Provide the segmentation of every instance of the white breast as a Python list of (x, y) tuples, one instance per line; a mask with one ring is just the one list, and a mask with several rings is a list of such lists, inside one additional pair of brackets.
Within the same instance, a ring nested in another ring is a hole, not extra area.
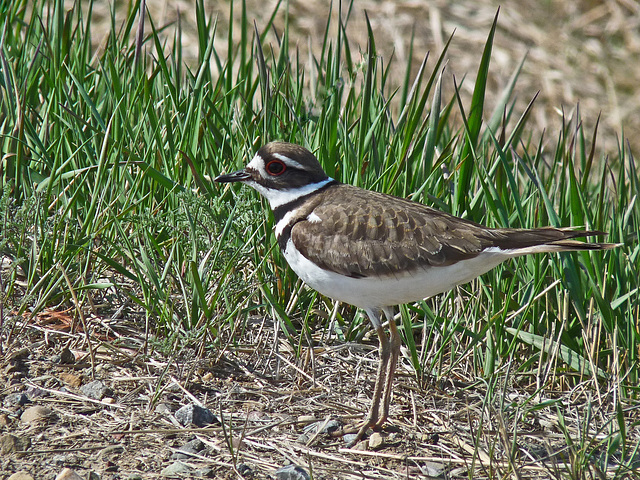
[(448, 291), (457, 285), (465, 283), (490, 270), (513, 255), (498, 249), (480, 254), (474, 258), (465, 260), (449, 266), (431, 267), (395, 276), (352, 278), (322, 269), (302, 255), (289, 239), (283, 254), (290, 266), (305, 283), (325, 296), (362, 308), (383, 307), (414, 302)]

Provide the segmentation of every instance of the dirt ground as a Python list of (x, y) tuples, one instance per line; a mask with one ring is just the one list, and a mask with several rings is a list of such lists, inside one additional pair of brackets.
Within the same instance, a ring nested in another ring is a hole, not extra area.
[[(315, 343), (298, 362), (283, 335), (274, 343), (274, 324), (265, 317), (256, 317), (239, 344), (224, 351), (200, 354), (191, 346), (149, 344), (145, 355), (144, 317), (128, 310), (123, 318), (87, 317), (95, 327), (92, 353), (83, 333), (69, 334), (73, 318), (67, 313), (49, 310), (27, 324), (12, 318), (24, 348), (5, 352), (1, 367), (5, 381), (0, 394), (1, 407), (0, 477), (5, 478), (18, 471), (27, 472), (35, 479), (76, 478), (92, 479), (191, 478), (303, 479), (308, 477), (275, 473), (282, 468), (298, 466), (316, 479), (502, 478), (515, 467), (521, 479), (560, 478), (570, 472), (571, 458), (581, 450), (568, 447), (563, 431), (578, 439), (588, 417), (593, 432), (602, 431), (611, 417), (607, 402), (588, 398), (588, 388), (564, 392), (546, 392), (530, 403), (536, 380), (514, 377), (496, 389), (507, 392), (491, 401), (482, 382), (475, 383), (461, 370), (442, 382), (418, 384), (406, 359), (401, 358), (389, 425), (382, 432), (350, 450), (342, 437), (304, 431), (309, 424), (347, 426), (367, 412), (377, 363), (375, 338), (358, 345), (321, 341), (319, 331)], [(177, 411), (185, 405), (206, 407), (211, 416), (201, 428), (182, 422)], [(611, 478), (595, 467), (579, 478)], [(560, 420), (554, 404), (571, 406)], [(59, 477), (66, 467), (81, 477)], [(97, 380), (103, 385), (98, 390), (89, 388)], [(17, 391), (29, 400), (15, 401)], [(190, 454), (177, 457), (179, 450), (189, 450)], [(167, 468), (183, 469), (172, 475)], [(619, 465), (608, 465), (613, 472)], [(509, 406), (499, 404), (506, 398)]]
[[(485, 401), (486, 385), (471, 382), (464, 371), (440, 384), (418, 384), (406, 359), (401, 359), (389, 428), (366, 450), (347, 449), (342, 439), (323, 434), (302, 436), (305, 425), (334, 420), (345, 426), (367, 412), (377, 363), (376, 338), (359, 345), (320, 341), (299, 362), (285, 339), (274, 340), (274, 329), (270, 319), (256, 318), (254, 328), (223, 353), (197, 351), (169, 342), (147, 342), (144, 318), (133, 309), (86, 317), (98, 329), (90, 347), (80, 327), (72, 331), (72, 312), (48, 311), (27, 323), (3, 310), (3, 343), (13, 347), (0, 353), (0, 478), (23, 470), (36, 479), (53, 479), (67, 468), (87, 479), (165, 478), (165, 469), (183, 461), (187, 469), (174, 475), (180, 478), (306, 478), (300, 474), (275, 474), (286, 464), (299, 465), (315, 479), (410, 478), (500, 478), (517, 467), (517, 478), (559, 478), (580, 450), (568, 449), (556, 410), (543, 402), (551, 400), (576, 407), (564, 421), (567, 430), (578, 436), (588, 414), (596, 431), (612, 418), (606, 401), (590, 401), (592, 411), (586, 412), (587, 394), (580, 390), (544, 393), (535, 417), (522, 418), (521, 403), (531, 395), (536, 385), (520, 377), (505, 386), (512, 407), (504, 409)], [(349, 30), (353, 43), (365, 46), (364, 10), (373, 24), (380, 56), (387, 59), (393, 52), (400, 67), (407, 59), (410, 32), (415, 32), (414, 65), (430, 50), (434, 59), (451, 33), (456, 32), (449, 54), (448, 71), (460, 78), (467, 74), (466, 88), (471, 88), (484, 42), (499, 3), (501, 8), (493, 56), (490, 89), (494, 100), (526, 53), (527, 57), (517, 91), (520, 109), (540, 90), (534, 115), (539, 135), (545, 129), (552, 145), (562, 119), (562, 108), (567, 114), (579, 106), (585, 124), (593, 126), (601, 113), (599, 144), (603, 152), (614, 152), (622, 129), (629, 135), (640, 128), (639, 3), (633, 0), (549, 1), (534, 2), (475, 0), (391, 1), (355, 0)], [(326, 1), (291, 2), (290, 16), (301, 47), (317, 48), (326, 22)], [(191, 1), (147, 1), (156, 25), (174, 20), (180, 10), (183, 21), (183, 43), (189, 50), (195, 43)], [(175, 413), (183, 405), (207, 406), (215, 418), (205, 427), (182, 426)], [(220, 17), (220, 51), (225, 49), (225, 26), (228, 22), (228, 2), (207, 2), (208, 11)], [(251, 17), (260, 27), (276, 2), (248, 0)], [(203, 444), (181, 461), (173, 455), (195, 438)], [(82, 388), (99, 379), (104, 387), (96, 393)], [(96, 6), (95, 15), (108, 23), (108, 10)], [(597, 478), (595, 467), (574, 478)], [(637, 152), (640, 136), (630, 135), (629, 142)], [(101, 42), (101, 31), (96, 28), (96, 45)]]

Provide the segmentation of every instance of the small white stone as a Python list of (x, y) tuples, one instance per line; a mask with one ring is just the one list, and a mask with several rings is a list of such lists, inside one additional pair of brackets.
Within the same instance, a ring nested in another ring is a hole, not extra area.
[(381, 434), (377, 432), (373, 432), (369, 438), (368, 445), (370, 449), (375, 449), (379, 447), (383, 444), (383, 438)]
[(55, 480), (84, 480), (83, 477), (82, 477), (73, 470), (69, 468), (65, 468), (56, 476)]

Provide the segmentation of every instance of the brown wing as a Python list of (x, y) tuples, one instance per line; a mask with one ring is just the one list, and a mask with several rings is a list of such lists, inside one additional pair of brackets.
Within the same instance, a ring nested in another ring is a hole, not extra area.
[[(346, 185), (340, 185), (336, 188), (329, 190), (312, 211), (315, 221), (302, 220), (292, 226), (291, 239), (298, 250), (307, 258), (327, 270), (353, 277), (392, 275), (409, 270), (447, 265), (463, 259), (474, 257), (493, 243), (482, 234), (488, 230), (478, 225), (411, 201), (363, 190)], [(349, 201), (344, 202), (345, 194)]]

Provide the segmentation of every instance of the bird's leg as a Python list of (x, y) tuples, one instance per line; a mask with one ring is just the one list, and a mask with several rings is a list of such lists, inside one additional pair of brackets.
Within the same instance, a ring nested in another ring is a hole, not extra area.
[(390, 358), (387, 365), (382, 407), (382, 414), (378, 419), (375, 428), (381, 428), (388, 418), (392, 390), (395, 371), (400, 353), (401, 339), (394, 318), (392, 306), (384, 309), (385, 315), (388, 319), (390, 335)]
[(376, 425), (379, 415), (379, 408), (389, 361), (392, 352), (391, 345), (387, 336), (381, 323), (381, 309), (372, 310), (366, 309), (367, 313), (379, 337), (379, 363), (371, 406), (368, 415), (361, 425), (355, 438), (350, 443), (352, 446), (362, 439), (367, 429)]

